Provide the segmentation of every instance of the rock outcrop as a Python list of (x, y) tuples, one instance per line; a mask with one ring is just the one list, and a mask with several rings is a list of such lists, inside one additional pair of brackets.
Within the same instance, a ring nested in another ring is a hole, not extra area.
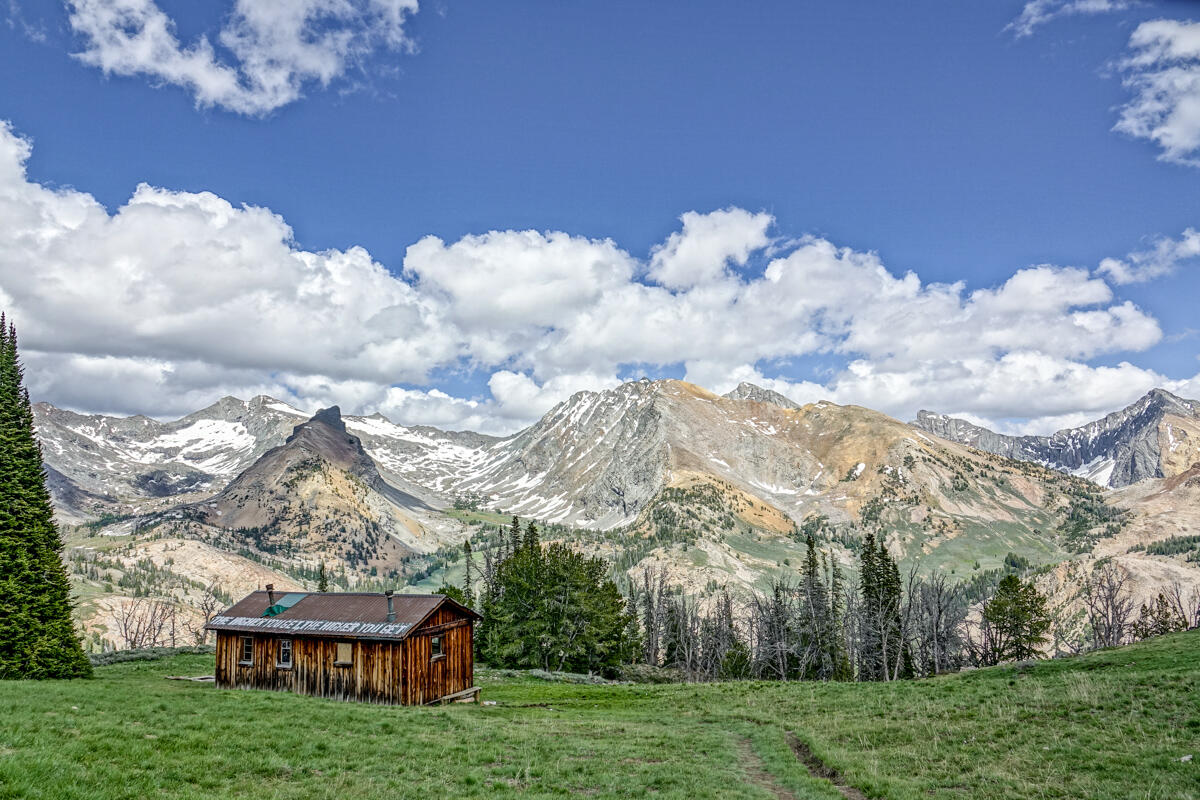
[(206, 525), (236, 531), (252, 531), (257, 548), (264, 550), (309, 551), (320, 556), (338, 556), (353, 563), (394, 566), (407, 553), (429, 549), (429, 542), (420, 542), (425, 532), (413, 513), (433, 510), (420, 501), (385, 482), (358, 437), (349, 432), (337, 406), (318, 411), (312, 418), (296, 426), (283, 444), (268, 451), (213, 498), (193, 505)]

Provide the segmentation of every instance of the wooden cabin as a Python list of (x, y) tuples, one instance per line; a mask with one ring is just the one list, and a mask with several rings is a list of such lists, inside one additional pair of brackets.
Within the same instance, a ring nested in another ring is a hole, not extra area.
[(255, 591), (210, 621), (206, 628), (216, 633), (215, 683), (218, 687), (291, 691), (311, 695), (364, 702), (413, 705), (478, 696), (473, 681), (473, 627), (478, 614), (444, 595), (419, 595), (384, 593), (329, 593), (275, 592), (270, 584), (265, 591)]

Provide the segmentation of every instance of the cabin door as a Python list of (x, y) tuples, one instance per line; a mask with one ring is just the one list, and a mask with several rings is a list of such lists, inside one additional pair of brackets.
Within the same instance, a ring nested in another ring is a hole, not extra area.
[(447, 684), (448, 663), (447, 650), (447, 638), (443, 635), (430, 637), (430, 663), (429, 668), (430, 680), (429, 684), (430, 690), (430, 696), (426, 700), (433, 700), (450, 693)]

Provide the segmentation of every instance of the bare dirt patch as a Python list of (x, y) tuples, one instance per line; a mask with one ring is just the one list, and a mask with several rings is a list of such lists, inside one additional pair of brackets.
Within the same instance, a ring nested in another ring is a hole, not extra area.
[(803, 763), (812, 775), (830, 781), (846, 800), (868, 800), (867, 796), (860, 790), (847, 784), (841, 774), (836, 770), (828, 766), (813, 753), (809, 746), (789, 731), (787, 735), (788, 743), (798, 760)]
[(775, 778), (767, 771), (760, 757), (754, 751), (749, 740), (743, 738), (738, 741), (739, 760), (749, 779), (752, 783), (768, 791), (780, 800), (796, 800), (795, 795), (785, 788), (779, 785)]

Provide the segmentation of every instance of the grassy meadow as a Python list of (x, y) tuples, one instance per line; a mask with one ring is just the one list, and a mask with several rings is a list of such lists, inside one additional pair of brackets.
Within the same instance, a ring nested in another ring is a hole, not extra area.
[[(212, 657), (192, 655), (98, 667), (92, 681), (0, 683), (0, 798), (329, 798), (553, 797), (770, 798), (1091, 798), (1200, 799), (1200, 633), (1185, 633), (1081, 657), (886, 685), (735, 682), (703, 685), (579, 685), (480, 670), (476, 679), (493, 705), (416, 708), (369, 706), (267, 692), (223, 691), (206, 684), (163, 680), (164, 676), (209, 674)], [(833, 775), (840, 787), (817, 775)]]

